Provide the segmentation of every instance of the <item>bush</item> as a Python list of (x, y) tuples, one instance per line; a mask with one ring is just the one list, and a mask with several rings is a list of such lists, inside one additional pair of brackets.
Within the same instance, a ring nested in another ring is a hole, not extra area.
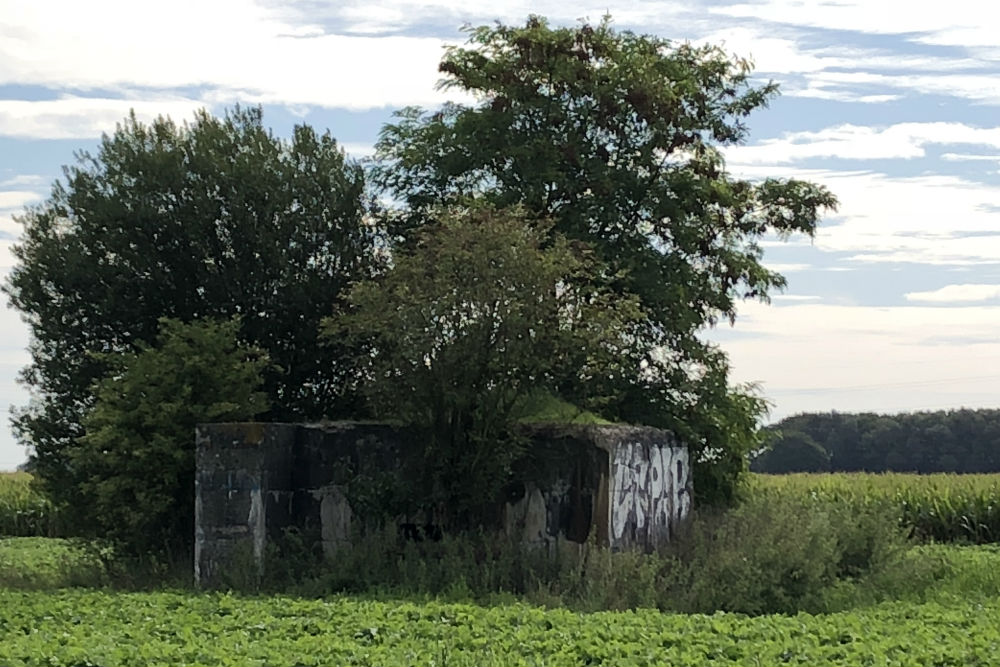
[(726, 513), (708, 513), (696, 517), (678, 550), (686, 568), (674, 604), (677, 610), (695, 612), (728, 611), (752, 614), (816, 611), (824, 607), (825, 593), (839, 581), (874, 575), (890, 568), (905, 547), (905, 537), (891, 516), (874, 510), (856, 515), (837, 505), (785, 498), (758, 498)]
[(245, 420), (267, 409), (267, 397), (259, 390), (268, 360), (260, 349), (244, 345), (238, 340), (239, 320), (186, 322), (163, 319), (157, 346), (140, 345), (140, 352), (109, 358), (116, 370), (95, 386), (96, 404), (84, 420), (86, 431), (68, 455), (81, 481), (77, 491), (83, 503), (66, 509), (75, 535), (111, 541), (119, 557), (148, 559), (162, 565), (185, 559), (193, 547), (194, 529), (195, 427), (197, 423)]
[(687, 612), (728, 611), (755, 614), (824, 610), (837, 592), (837, 604), (846, 604), (847, 596), (860, 596), (855, 583), (895, 585), (886, 574), (899, 564), (906, 541), (891, 517), (875, 512), (854, 514), (831, 504), (782, 500), (752, 501), (727, 512), (705, 512), (697, 515), (677, 542), (657, 553), (647, 554), (631, 550), (616, 552), (591, 544), (562, 543), (556, 548), (526, 546), (501, 534), (482, 532), (443, 537), (440, 541), (411, 542), (389, 529), (358, 535), (326, 562), (312, 542), (296, 532), (286, 535), (285, 546), (292, 550), (268, 561), (264, 588), (318, 596), (336, 593), (437, 596), (466, 601), (493, 601), (499, 596), (515, 596), (549, 606), (566, 606), (583, 611), (642, 608)]

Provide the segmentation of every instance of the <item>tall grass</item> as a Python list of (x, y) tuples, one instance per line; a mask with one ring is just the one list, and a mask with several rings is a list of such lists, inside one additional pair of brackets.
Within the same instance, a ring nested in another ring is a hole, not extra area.
[(850, 508), (862, 509), (878, 507), (892, 513), (903, 527), (916, 539), (926, 542), (951, 542), (983, 544), (1000, 542), (1000, 474), (936, 474), (924, 475), (893, 473), (874, 474), (864, 473), (831, 473), (819, 474), (755, 475), (751, 491), (757, 498), (778, 497), (791, 497), (834, 502)]
[(57, 519), (51, 503), (36, 490), (32, 484), (32, 476), (27, 473), (18, 472), (10, 473), (2, 472), (0, 476), (0, 536), (43, 536), (50, 537), (56, 535), (58, 531)]

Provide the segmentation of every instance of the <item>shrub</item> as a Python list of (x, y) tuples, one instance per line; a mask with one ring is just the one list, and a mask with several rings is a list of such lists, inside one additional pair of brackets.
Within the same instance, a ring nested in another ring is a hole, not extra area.
[(69, 454), (81, 481), (78, 491), (85, 503), (69, 508), (75, 534), (111, 540), (119, 556), (153, 559), (165, 563), (183, 559), (193, 545), (194, 529), (195, 424), (202, 422), (244, 420), (266, 409), (267, 397), (259, 391), (267, 358), (259, 349), (242, 345), (238, 340), (239, 320), (186, 323), (163, 319), (157, 347), (140, 345), (140, 352), (113, 357), (115, 371), (95, 386), (96, 403), (84, 421), (86, 432)]

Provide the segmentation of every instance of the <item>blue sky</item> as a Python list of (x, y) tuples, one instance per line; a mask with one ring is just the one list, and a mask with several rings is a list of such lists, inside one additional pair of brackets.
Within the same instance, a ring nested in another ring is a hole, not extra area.
[[(560, 25), (611, 14), (617, 27), (679, 40), (715, 43), (756, 63), (758, 76), (780, 82), (783, 96), (751, 118), (751, 140), (726, 152), (730, 172), (750, 178), (793, 176), (824, 183), (839, 196), (842, 208), (824, 219), (816, 238), (769, 243), (765, 262), (786, 274), (789, 288), (769, 306), (748, 302), (736, 324), (705, 333), (730, 353), (735, 381), (756, 381), (773, 404), (772, 419), (803, 411), (900, 411), (1000, 405), (1000, 15), (986, 2), (889, 2), (872, 0), (723, 2), (603, 2), (597, 5), (499, 0), (483, 3), (436, 0), (256, 2), (249, 0), (157, 3), (145, 13), (135, 1), (67, 2), (0, 0), (0, 271), (7, 273), (20, 229), (13, 216), (43, 197), (77, 149), (90, 149), (131, 109), (147, 120), (161, 113), (185, 120), (200, 106), (218, 113), (235, 103), (263, 104), (266, 121), (281, 135), (302, 121), (331, 131), (352, 155), (365, 156), (394, 108), (411, 104), (437, 106), (446, 96), (434, 88), (442, 46), (463, 42), (463, 23), (520, 22), (535, 12)], [(26, 404), (30, 394), (14, 380), (27, 360), (28, 332), (15, 311), (0, 311), (0, 407)], [(4, 423), (0, 428), (0, 469), (13, 467), (26, 457)]]

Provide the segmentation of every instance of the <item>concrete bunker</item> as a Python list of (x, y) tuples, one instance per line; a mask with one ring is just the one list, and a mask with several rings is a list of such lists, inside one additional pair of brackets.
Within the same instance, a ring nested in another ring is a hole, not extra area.
[[(403, 460), (413, 448), (413, 432), (386, 424), (333, 422), (320, 424), (234, 423), (200, 425), (196, 428), (195, 579), (199, 585), (212, 585), (234, 558), (250, 554), (259, 571), (263, 572), (265, 549), (293, 527), (321, 541), (324, 553), (329, 556), (350, 541), (353, 529), (379, 510), (380, 497), (357, 493), (359, 486), (376, 479), (390, 481), (404, 472)], [(668, 541), (691, 510), (692, 482), (688, 450), (669, 432), (653, 428), (617, 425), (536, 425), (525, 428), (532, 444), (514, 467), (512, 480), (497, 503), (504, 530), (527, 543), (554, 550), (570, 543), (582, 543), (592, 538), (611, 549), (634, 547), (651, 549)], [(392, 520), (404, 531), (426, 532), (434, 528), (414, 521), (404, 508), (395, 507)]]

